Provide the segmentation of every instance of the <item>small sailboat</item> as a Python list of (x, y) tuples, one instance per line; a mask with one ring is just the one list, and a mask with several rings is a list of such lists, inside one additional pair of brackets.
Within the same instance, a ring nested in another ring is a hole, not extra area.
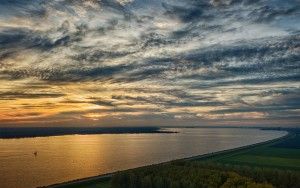
[(35, 155), (33, 156), (37, 157), (38, 152), (36, 151), (32, 153)]

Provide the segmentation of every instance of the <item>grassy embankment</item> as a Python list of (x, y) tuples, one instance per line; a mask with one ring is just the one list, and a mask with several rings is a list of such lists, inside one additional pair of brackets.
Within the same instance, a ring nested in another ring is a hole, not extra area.
[(290, 187), (297, 187), (300, 183), (300, 132), (296, 132), (291, 133), (286, 137), (261, 144), (257, 144), (250, 146), (212, 154), (161, 164), (130, 170), (115, 174), (112, 177), (87, 179), (89, 180), (59, 186), (57, 187), (84, 188), (92, 188), (127, 187), (136, 185), (139, 187), (158, 187), (161, 185), (165, 187), (231, 187), (234, 185), (244, 187)]
[(226, 153), (219, 155), (213, 156), (207, 159), (211, 161), (224, 164), (241, 165), (264, 167), (275, 168), (285, 170), (293, 170), (300, 171), (300, 134), (291, 133), (287, 138), (273, 143), (269, 143), (243, 150)]

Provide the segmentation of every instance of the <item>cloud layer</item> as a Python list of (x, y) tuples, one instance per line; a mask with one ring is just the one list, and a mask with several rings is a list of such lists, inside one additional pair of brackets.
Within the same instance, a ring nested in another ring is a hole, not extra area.
[(203, 0), (199, 1), (159, 0), (148, 1), (144, 0), (32, 0), (28, 1), (18, 0), (4, 0), (0, 6), (0, 125), (38, 125), (42, 122), (49, 125), (186, 125), (276, 125), (298, 125), (300, 118), (300, 46), (300, 4), (295, 0)]

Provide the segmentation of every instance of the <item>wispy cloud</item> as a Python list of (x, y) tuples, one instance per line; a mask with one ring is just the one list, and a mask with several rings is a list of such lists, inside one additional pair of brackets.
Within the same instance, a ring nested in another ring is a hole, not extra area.
[(61, 0), (46, 1), (42, 0), (3, 0), (0, 6), (0, 116), (2, 124), (36, 124), (42, 121), (55, 124), (66, 124), (71, 125), (75, 122), (86, 124), (130, 124), (168, 124), (173, 123), (212, 124), (241, 123), (272, 124), (276, 120), (281, 119), (295, 124), (300, 118), (298, 101), (300, 82), (300, 23), (300, 4), (295, 0), (228, 0), (224, 1), (210, 0), (193, 1), (161, 0), (146, 1), (142, 0), (81, 0), (77, 1)]

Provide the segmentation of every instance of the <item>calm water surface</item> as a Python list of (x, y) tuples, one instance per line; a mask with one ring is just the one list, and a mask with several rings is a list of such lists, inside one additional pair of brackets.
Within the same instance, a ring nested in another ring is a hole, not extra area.
[[(266, 131), (255, 129), (208, 128), (179, 128), (181, 129), (172, 129), (180, 132), (176, 134), (117, 134), (95, 135), (80, 135), (60, 136), (18, 139), (0, 139), (0, 188), (28, 188), (46, 185), (116, 171), (181, 158), (233, 148), (256, 143), (283, 136), (287, 132), (279, 131)], [(34, 151), (38, 152), (37, 156), (33, 155)]]

